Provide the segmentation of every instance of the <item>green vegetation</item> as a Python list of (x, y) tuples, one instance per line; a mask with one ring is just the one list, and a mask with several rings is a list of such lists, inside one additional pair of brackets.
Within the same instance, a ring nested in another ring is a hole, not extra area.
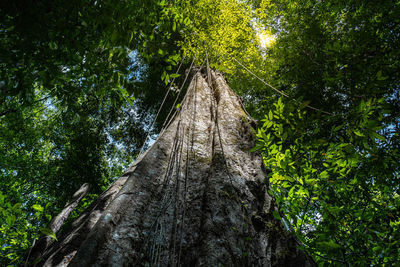
[[(273, 192), (280, 207), (282, 216), (320, 265), (392, 266), (398, 264), (400, 259), (399, 250), (400, 199), (399, 192), (400, 179), (399, 166), (400, 159), (399, 146), (399, 55), (396, 51), (400, 49), (400, 2), (340, 1), (333, 3), (318, 1), (302, 1), (298, 3), (287, 1), (270, 2), (265, 17), (265, 21), (273, 26), (278, 36), (275, 45), (271, 50), (271, 57), (275, 59), (274, 79), (269, 80), (292, 98), (286, 98), (266, 100), (264, 109), (260, 109), (260, 113), (264, 113), (258, 134), (260, 147), (266, 164), (272, 171), (269, 176)], [(329, 115), (306, 107), (307, 103), (321, 110), (333, 113)]]
[[(45, 226), (62, 208), (74, 192), (85, 182), (91, 183), (93, 189), (80, 205), (74, 216), (110, 184), (137, 155), (144, 142), (149, 127), (168, 87), (182, 85), (185, 70), (194, 58), (197, 65), (201, 65), (208, 54), (211, 66), (224, 72), (232, 88), (241, 95), (249, 113), (259, 121), (257, 133), (258, 141), (255, 149), (262, 152), (269, 175), (269, 183), (280, 209), (276, 214), (320, 265), (355, 266), (391, 266), (399, 263), (400, 239), (400, 169), (400, 76), (400, 1), (368, 1), (208, 0), (62, 1), (32, 1), (34, 2), (6, 1), (0, 8), (0, 231), (0, 266), (20, 265), (26, 252)], [(177, 92), (173, 90), (159, 116), (151, 133), (157, 133), (168, 113)], [(269, 46), (262, 46), (260, 40), (266, 37), (270, 37)], [(180, 73), (174, 75), (180, 61), (184, 61)], [(260, 81), (255, 75), (275, 88)]]

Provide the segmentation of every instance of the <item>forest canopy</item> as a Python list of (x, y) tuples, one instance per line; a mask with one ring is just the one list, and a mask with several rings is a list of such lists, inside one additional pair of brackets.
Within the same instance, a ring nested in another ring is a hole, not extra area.
[[(46, 226), (84, 182), (91, 184), (91, 190), (71, 216), (71, 221), (118, 177), (122, 172), (157, 135), (177, 97), (179, 103), (183, 96), (185, 77), (191, 66), (210, 66), (223, 72), (231, 87), (240, 95), (247, 110), (257, 121), (257, 143), (253, 150), (261, 152), (268, 172), (265, 182), (269, 184), (279, 208), (274, 216), (283, 221), (287, 231), (301, 240), (302, 246), (320, 266), (390, 266), (399, 264), (400, 238), (400, 161), (400, 1), (248, 0), (182, 0), (82, 1), (39, 0), (35, 1), (2, 1), (0, 8), (0, 266), (15, 266), (22, 263), (34, 240), (43, 234), (52, 235)], [(156, 117), (157, 112), (167, 91), (171, 92)]]

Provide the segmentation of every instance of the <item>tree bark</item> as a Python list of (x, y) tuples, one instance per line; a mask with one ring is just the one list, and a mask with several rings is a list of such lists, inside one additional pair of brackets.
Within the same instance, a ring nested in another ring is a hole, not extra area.
[(177, 114), (148, 151), (139, 157), (121, 178), (112, 186), (72, 225), (72, 229), (65, 234), (44, 253), (42, 266), (266, 266), (315, 266), (314, 262), (302, 251), (297, 248), (298, 242), (284, 228), (281, 222), (272, 215), (276, 207), (272, 198), (267, 191), (269, 187), (261, 155), (250, 150), (254, 145), (254, 137), (251, 125), (252, 120), (246, 113), (238, 96), (230, 90), (222, 74), (210, 70), (208, 75), (199, 71), (194, 76)]
[[(56, 234), (61, 228), (70, 215), (75, 209), (84, 196), (86, 195), (90, 188), (90, 185), (87, 183), (85, 183), (73, 195), (71, 200), (67, 203), (62, 211), (55, 217), (50, 222), (47, 227), (53, 231)], [(52, 241), (51, 237), (44, 235), (42, 235), (34, 245), (31, 250), (28, 256), (34, 262), (41, 257), (43, 252), (48, 248)]]

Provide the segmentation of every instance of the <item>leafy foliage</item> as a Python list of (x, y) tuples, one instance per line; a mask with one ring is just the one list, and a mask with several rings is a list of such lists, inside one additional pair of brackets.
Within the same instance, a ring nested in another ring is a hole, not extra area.
[[(394, 264), (398, 259), (398, 215), (399, 195), (396, 189), (398, 178), (398, 162), (399, 152), (391, 149), (383, 136), (378, 133), (382, 130), (381, 121), (374, 119), (373, 115), (381, 112), (378, 105), (383, 101), (370, 101), (361, 103), (354, 117), (358, 119), (347, 122), (335, 117), (329, 118), (309, 115), (305, 110), (292, 103), (284, 104), (280, 98), (262, 121), (263, 125), (258, 132), (259, 142), (258, 146), (263, 152), (265, 163), (271, 170), (269, 178), (275, 198), (280, 205), (283, 219), (289, 224), (309, 251), (329, 260), (330, 264), (337, 263), (352, 263), (357, 265), (376, 264)], [(330, 129), (328, 136), (320, 127)]]
[[(278, 99), (270, 96), (265, 98), (263, 104), (258, 106), (262, 124), (258, 132), (259, 142), (256, 148), (262, 151), (266, 165), (271, 169), (269, 180), (280, 209), (282, 218), (321, 265), (395, 265), (400, 257), (398, 240), (399, 210), (399, 92), (399, 56), (393, 51), (399, 48), (399, 26), (396, 14), (400, 7), (398, 3), (390, 2), (383, 4), (367, 1), (333, 2), (309, 1), (262, 1), (254, 4), (264, 22), (272, 26), (277, 37), (275, 46), (271, 47), (269, 55), (274, 59), (273, 75), (270, 80), (288, 95), (289, 99)], [(309, 109), (308, 105), (315, 107), (320, 111)], [(321, 110), (329, 112), (333, 115), (322, 114)]]
[[(132, 92), (142, 90), (137, 76), (145, 76), (147, 70), (137, 67), (140, 61), (129, 54), (140, 41), (141, 31), (151, 31), (151, 20), (162, 10), (162, 6), (154, 5), (147, 8), (147, 3), (117, 4), (113, 1), (92, 2), (82, 1), (37, 1), (30, 3), (7, 1), (1, 4), (1, 16), (0, 47), (2, 54), (0, 73), (0, 191), (3, 197), (1, 207), (1, 242), (0, 265), (18, 264), (33, 240), (50, 220), (50, 214), (54, 214), (60, 210), (82, 183), (89, 182), (92, 186), (94, 195), (102, 192), (113, 179), (118, 176), (136, 154), (144, 139), (145, 133), (140, 117), (148, 115), (134, 116)], [(144, 21), (149, 21), (148, 27), (135, 23), (139, 16)], [(137, 6), (142, 5), (144, 9), (138, 12)]]
[[(394, 1), (377, 2), (372, 1), (262, 0), (234, 1), (187, 0), (115, 1), (52, 1), (43, 0), (34, 2), (8, 1), (1, 4), (0, 59), (0, 196), (1, 249), (0, 265), (18, 265), (33, 240), (82, 183), (89, 182), (93, 189), (74, 213), (73, 218), (117, 177), (138, 152), (149, 130), (154, 134), (161, 128), (185, 75), (174, 73), (179, 62), (183, 62), (181, 70), (187, 68), (194, 57), (199, 66), (208, 54), (211, 66), (225, 72), (230, 84), (242, 97), (249, 112), (260, 120), (257, 149), (263, 153), (266, 165), (271, 171), (268, 178), (280, 210), (277, 214), (321, 265), (395, 265), (399, 258), (399, 135), (400, 59), (399, 22), (400, 4)], [(153, 130), (149, 128), (168, 87), (172, 88)], [(270, 47), (261, 47), (260, 35), (266, 32), (272, 33), (276, 39)], [(255, 78), (254, 73), (290, 97), (285, 98)], [(245, 70), (238, 62), (244, 64), (253, 74)]]

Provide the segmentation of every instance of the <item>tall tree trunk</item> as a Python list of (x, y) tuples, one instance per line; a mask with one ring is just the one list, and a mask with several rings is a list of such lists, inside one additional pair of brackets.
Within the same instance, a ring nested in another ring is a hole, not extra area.
[(138, 159), (117, 182), (113, 185), (73, 224), (72, 228), (46, 251), (42, 260), (44, 266), (172, 266), (314, 266), (313, 261), (302, 251), (298, 249), (296, 240), (285, 231), (280, 221), (275, 219), (272, 213), (276, 208), (273, 200), (267, 191), (268, 185), (261, 155), (250, 150), (254, 145), (254, 138), (250, 124), (251, 120), (245, 112), (237, 95), (230, 90), (222, 74), (210, 70), (208, 75), (198, 71), (194, 76), (178, 113), (149, 150)]

